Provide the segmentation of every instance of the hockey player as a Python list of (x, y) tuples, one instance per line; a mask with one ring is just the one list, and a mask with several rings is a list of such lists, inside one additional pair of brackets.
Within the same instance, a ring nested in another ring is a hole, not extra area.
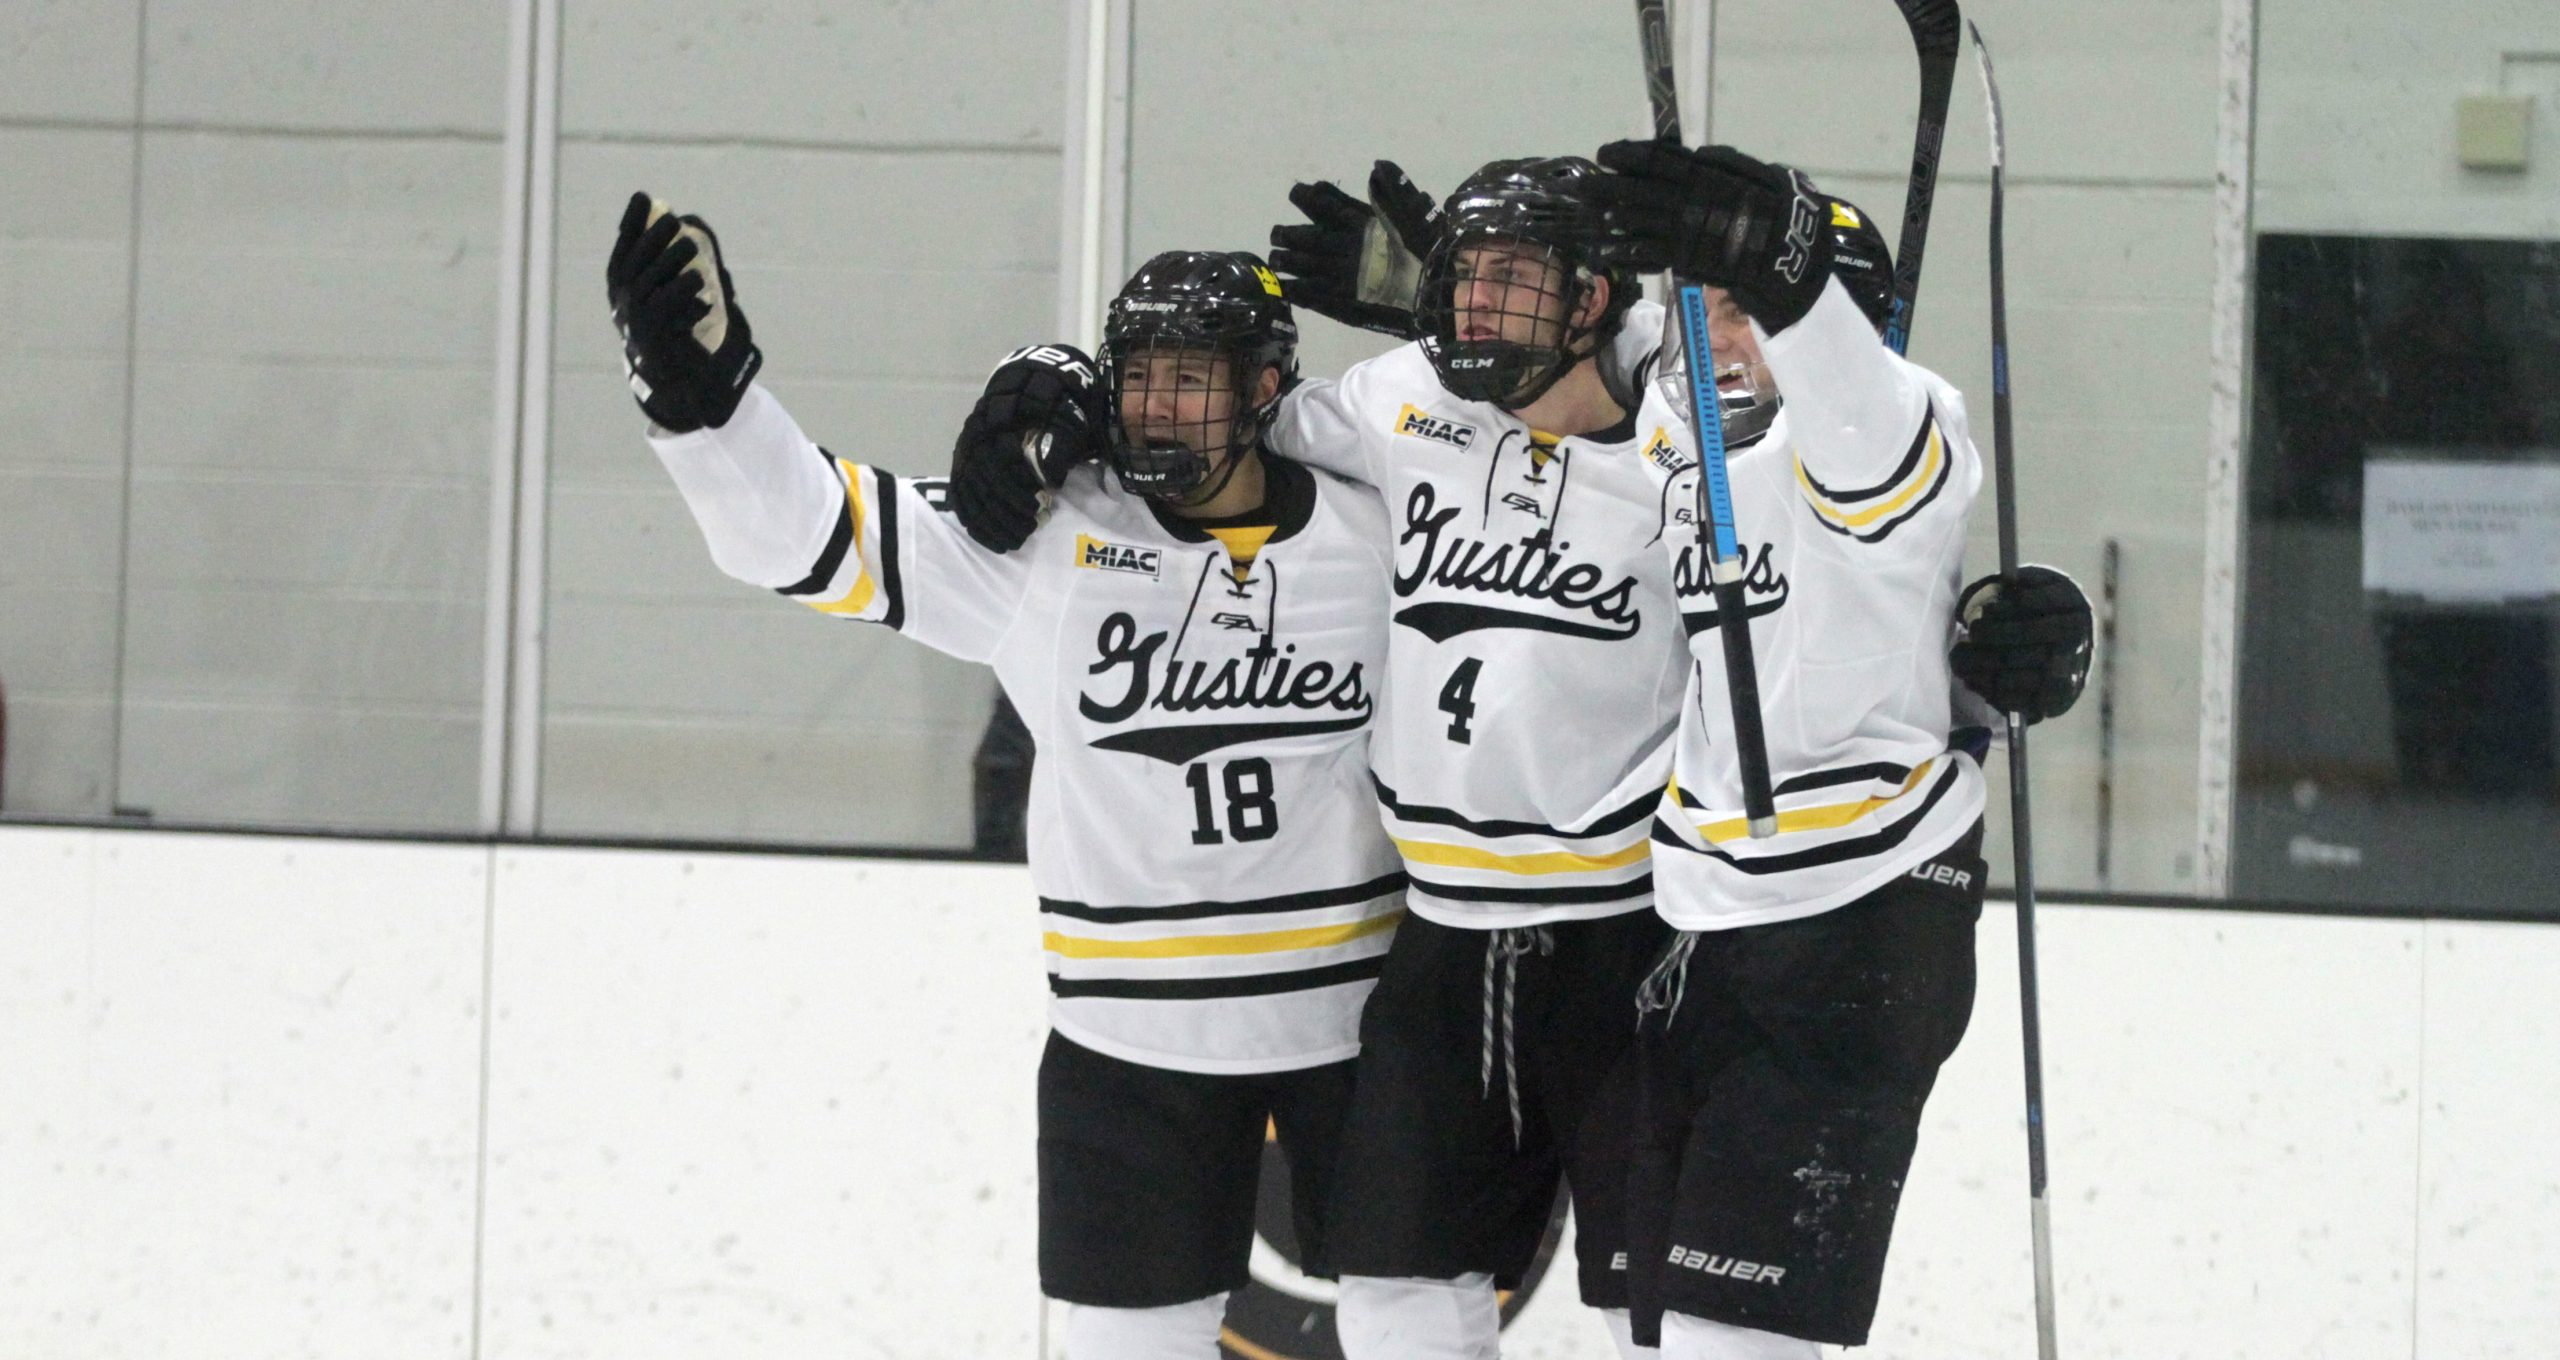
[(1951, 749), (1949, 643), (1956, 635), (1966, 515), (1982, 476), (1960, 394), (1880, 341), (1891, 286), (1881, 238), (1852, 206), (1819, 194), (1803, 176), (1726, 149), (1628, 141), (1599, 152), (1612, 174), (1594, 186), (1637, 264), (1708, 282), (1718, 389), (1742, 416), (1731, 423), (1730, 488), (1748, 570), (1748, 604), (1777, 810), (1776, 834), (1755, 840), (1747, 830), (1720, 639), (1699, 536), (1700, 470), (1679, 381), (1648, 391), (1637, 420), (1662, 507), (1658, 539), (1688, 612), (1689, 673), (1672, 773), (1653, 831), (1656, 912), (1682, 934), (1645, 987), (1639, 1049), (1646, 1140), (1631, 1191), (1638, 1337), (1659, 1328), (1665, 1360), (1813, 1360), (1818, 1343), (1863, 1344), (1877, 1299), (1891, 1223), (1927, 1093), (1970, 1019), (1975, 927), (1983, 895), (1983, 778), (1971, 755)]
[(1661, 333), (1661, 309), (1639, 301), (1635, 277), (1598, 257), (1604, 227), (1586, 192), (1599, 170), (1578, 157), (1491, 162), (1446, 200), (1421, 277), (1414, 342), (1291, 394), (1274, 429), (1274, 445), (1374, 483), (1385, 495), (1396, 547), (1389, 705), (1375, 749), (1379, 808), (1412, 876), (1411, 909), (1363, 1023), (1364, 1050), (1333, 1223), (1350, 1357), (1492, 1357), (1498, 1348), (1496, 1288), (1513, 1286), (1532, 1260), (1561, 1179), (1575, 1196), (1580, 1293), (1625, 1338), (1624, 1172), (1632, 1098), (1630, 997), (1668, 937), (1652, 912), (1648, 832), (1687, 661), (1674, 644), (1679, 609), (1654, 539), (1660, 516), (1633, 419)]
[[(955, 453), (955, 482), (902, 477), (820, 451), (754, 376), (759, 360), (711, 232), (696, 219), (654, 219), (646, 196), (633, 197), (607, 273), (611, 297), (651, 439), (724, 571), (832, 616), (883, 624), (949, 654), (991, 664), (1036, 739), (1028, 838), (1053, 995), (1039, 1082), (1039, 1262), (1044, 1291), (1071, 1304), (1064, 1347), (1071, 1360), (1213, 1360), (1228, 1291), (1244, 1285), (1266, 1127), (1290, 1159), (1303, 1263), (1325, 1271), (1324, 1195), (1332, 1182), (1360, 1011), (1402, 912), (1403, 873), (1371, 810), (1366, 753), (1385, 660), (1386, 527), (1374, 495), (1267, 453), (1261, 440), (1294, 362), (1295, 325), (1275, 279), (1252, 255), (1172, 252), (1148, 261), (1110, 305), (1100, 378), (1072, 351), (1023, 350), (997, 370)], [(972, 543), (945, 505), (1008, 479), (1029, 433), (1077, 444), (1098, 430), (1104, 463), (1066, 471), (1046, 521), (1020, 553), (999, 556)]]

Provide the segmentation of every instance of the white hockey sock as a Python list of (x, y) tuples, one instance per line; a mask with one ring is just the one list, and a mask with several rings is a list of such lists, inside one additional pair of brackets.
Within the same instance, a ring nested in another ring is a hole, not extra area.
[(1497, 1360), (1499, 1353), (1499, 1304), (1490, 1274), (1474, 1273), (1450, 1279), (1387, 1278), (1344, 1275), (1340, 1281), (1336, 1320), (1343, 1350), (1348, 1360)]
[(1814, 1342), (1676, 1313), (1666, 1313), (1662, 1319), (1662, 1360), (1819, 1360), (1820, 1347)]
[(1135, 1309), (1068, 1305), (1063, 1352), (1067, 1360), (1218, 1360), (1220, 1331), (1228, 1295), (1223, 1292), (1206, 1298), (1162, 1307)]
[(1638, 1346), (1632, 1341), (1630, 1312), (1626, 1308), (1600, 1310), (1605, 1324), (1622, 1360), (1660, 1360), (1662, 1352), (1659, 1348)]

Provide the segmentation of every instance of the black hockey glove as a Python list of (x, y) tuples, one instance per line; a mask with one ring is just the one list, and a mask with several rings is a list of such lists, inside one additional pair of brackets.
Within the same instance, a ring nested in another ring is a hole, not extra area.
[(1623, 261), (1640, 271), (1668, 270), (1681, 280), (1726, 288), (1753, 319), (1772, 335), (1791, 326), (1812, 308), (1830, 274), (1831, 237), (1822, 218), (1827, 206), (1804, 174), (1760, 161), (1727, 147), (1688, 148), (1662, 140), (1627, 140), (1601, 147), (1597, 161), (1612, 173), (1595, 180), (1592, 190)]
[(762, 362), (711, 229), (697, 216), (675, 217), (644, 191), (629, 200), (607, 271), (608, 297), (625, 352), (627, 381), (642, 409), (659, 428), (678, 434), (726, 424)]
[(1964, 635), (1950, 653), (1955, 674), (1970, 689), (2002, 712), (2030, 724), (2068, 712), (2083, 690), (2092, 658), (2093, 618), (2088, 600), (2074, 581), (2060, 570), (2037, 565), (2021, 565), (2013, 583), (1994, 575), (1969, 584), (1957, 604)]
[(979, 544), (997, 553), (1019, 549), (1045, 519), (1051, 492), (1077, 463), (1097, 455), (1106, 432), (1107, 400), (1092, 360), (1077, 349), (1062, 344), (1027, 347), (1011, 354), (994, 370), (954, 444), (948, 503), (962, 526)]
[(1370, 203), (1358, 202), (1332, 182), (1299, 183), (1290, 190), (1289, 201), (1309, 218), (1308, 224), (1276, 224), (1270, 233), (1272, 269), (1283, 277), (1286, 300), (1342, 323), (1408, 340), (1419, 334), (1414, 311), (1423, 263), (1440, 241), (1442, 222), (1438, 204), (1391, 161), (1376, 161), (1369, 181)]

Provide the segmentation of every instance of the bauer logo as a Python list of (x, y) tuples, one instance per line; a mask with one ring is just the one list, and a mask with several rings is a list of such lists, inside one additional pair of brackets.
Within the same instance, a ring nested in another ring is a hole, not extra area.
[(1079, 534), (1076, 545), (1076, 565), (1081, 568), (1094, 569), (1160, 578), (1161, 550), (1116, 544)]
[[(1250, 1282), (1230, 1296), (1220, 1339), (1220, 1355), (1228, 1360), (1343, 1360), (1344, 1352), (1336, 1334), (1335, 1311), (1338, 1289), (1334, 1281), (1310, 1275), (1299, 1247), (1288, 1163), (1275, 1139), (1267, 1130), (1257, 1194), (1255, 1235), (1250, 1247)], [(1560, 1193), (1550, 1211), (1542, 1241), (1518, 1289), (1499, 1294), (1500, 1319), (1507, 1326), (1528, 1302), (1546, 1275), (1566, 1221), (1566, 1201)]]
[(1400, 411), (1392, 433), (1433, 440), (1463, 450), (1470, 446), (1477, 433), (1475, 428), (1426, 413), (1407, 403)]
[(1739, 1281), (1779, 1285), (1786, 1272), (1784, 1267), (1740, 1260), (1674, 1244), (1670, 1249), (1668, 1261), (1672, 1266)]

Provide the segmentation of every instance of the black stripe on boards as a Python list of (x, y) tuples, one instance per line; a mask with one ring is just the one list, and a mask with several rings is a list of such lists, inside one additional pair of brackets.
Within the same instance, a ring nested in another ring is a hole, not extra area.
[(1919, 466), (1936, 426), (1934, 403), (1924, 406), (1924, 417), (1916, 437), (1903, 460), (1883, 482), (1870, 488), (1847, 492), (1833, 491), (1814, 478), (1809, 468), (1804, 469), (1805, 479), (1823, 499), (1838, 504), (1849, 504), (1881, 497), (1910, 478)]
[(904, 607), (898, 536), (898, 499), (896, 478), (886, 471), (873, 469), (879, 495), (875, 513), (880, 556), (877, 566), (880, 587), (887, 605), (880, 621), (891, 630), (901, 629), (904, 619)]
[(1118, 924), (1153, 921), (1193, 920), (1240, 915), (1274, 914), (1342, 906), (1378, 899), (1403, 889), (1408, 882), (1405, 873), (1395, 872), (1367, 882), (1330, 889), (1258, 899), (1231, 901), (1204, 901), (1156, 906), (1099, 906), (1044, 897), (1040, 898), (1042, 912), (1094, 924)]
[(1579, 905), (1620, 901), (1649, 894), (1654, 880), (1649, 870), (1639, 877), (1619, 883), (1545, 888), (1514, 888), (1443, 884), (1416, 877), (1410, 885), (1413, 890), (1451, 901), (1531, 905)]
[(1533, 835), (1562, 840), (1574, 840), (1619, 833), (1640, 824), (1652, 811), (1660, 797), (1659, 791), (1650, 791), (1631, 804), (1604, 815), (1580, 831), (1570, 831), (1534, 822), (1493, 819), (1474, 820), (1448, 808), (1405, 803), (1373, 773), (1372, 780), (1382, 806), (1397, 819), (1414, 823), (1452, 826), (1486, 838)]
[(1753, 876), (1780, 874), (1884, 854), (1900, 846), (1955, 783), (1952, 765), (1944, 767), (1915, 811), (1901, 820), (1872, 834), (1787, 854), (1741, 859), (1709, 844), (1704, 849), (1688, 844), (1676, 831), (1658, 820), (1651, 834), (1654, 841), (1691, 853), (1708, 855)]
[[(821, 593), (835, 577), (853, 541), (854, 531), (849, 485), (846, 497), (839, 502), (837, 523), (810, 573), (799, 582), (779, 588), (777, 592), (789, 598)], [(819, 452), (841, 480), (860, 475), (854, 468), (820, 448)]]
[(1384, 950), (1369, 957), (1312, 969), (1227, 977), (1156, 979), (1070, 979), (1050, 975), (1051, 994), (1062, 999), (1085, 997), (1145, 1000), (1204, 1000), (1284, 994), (1375, 980), (1382, 972), (1386, 956)]

